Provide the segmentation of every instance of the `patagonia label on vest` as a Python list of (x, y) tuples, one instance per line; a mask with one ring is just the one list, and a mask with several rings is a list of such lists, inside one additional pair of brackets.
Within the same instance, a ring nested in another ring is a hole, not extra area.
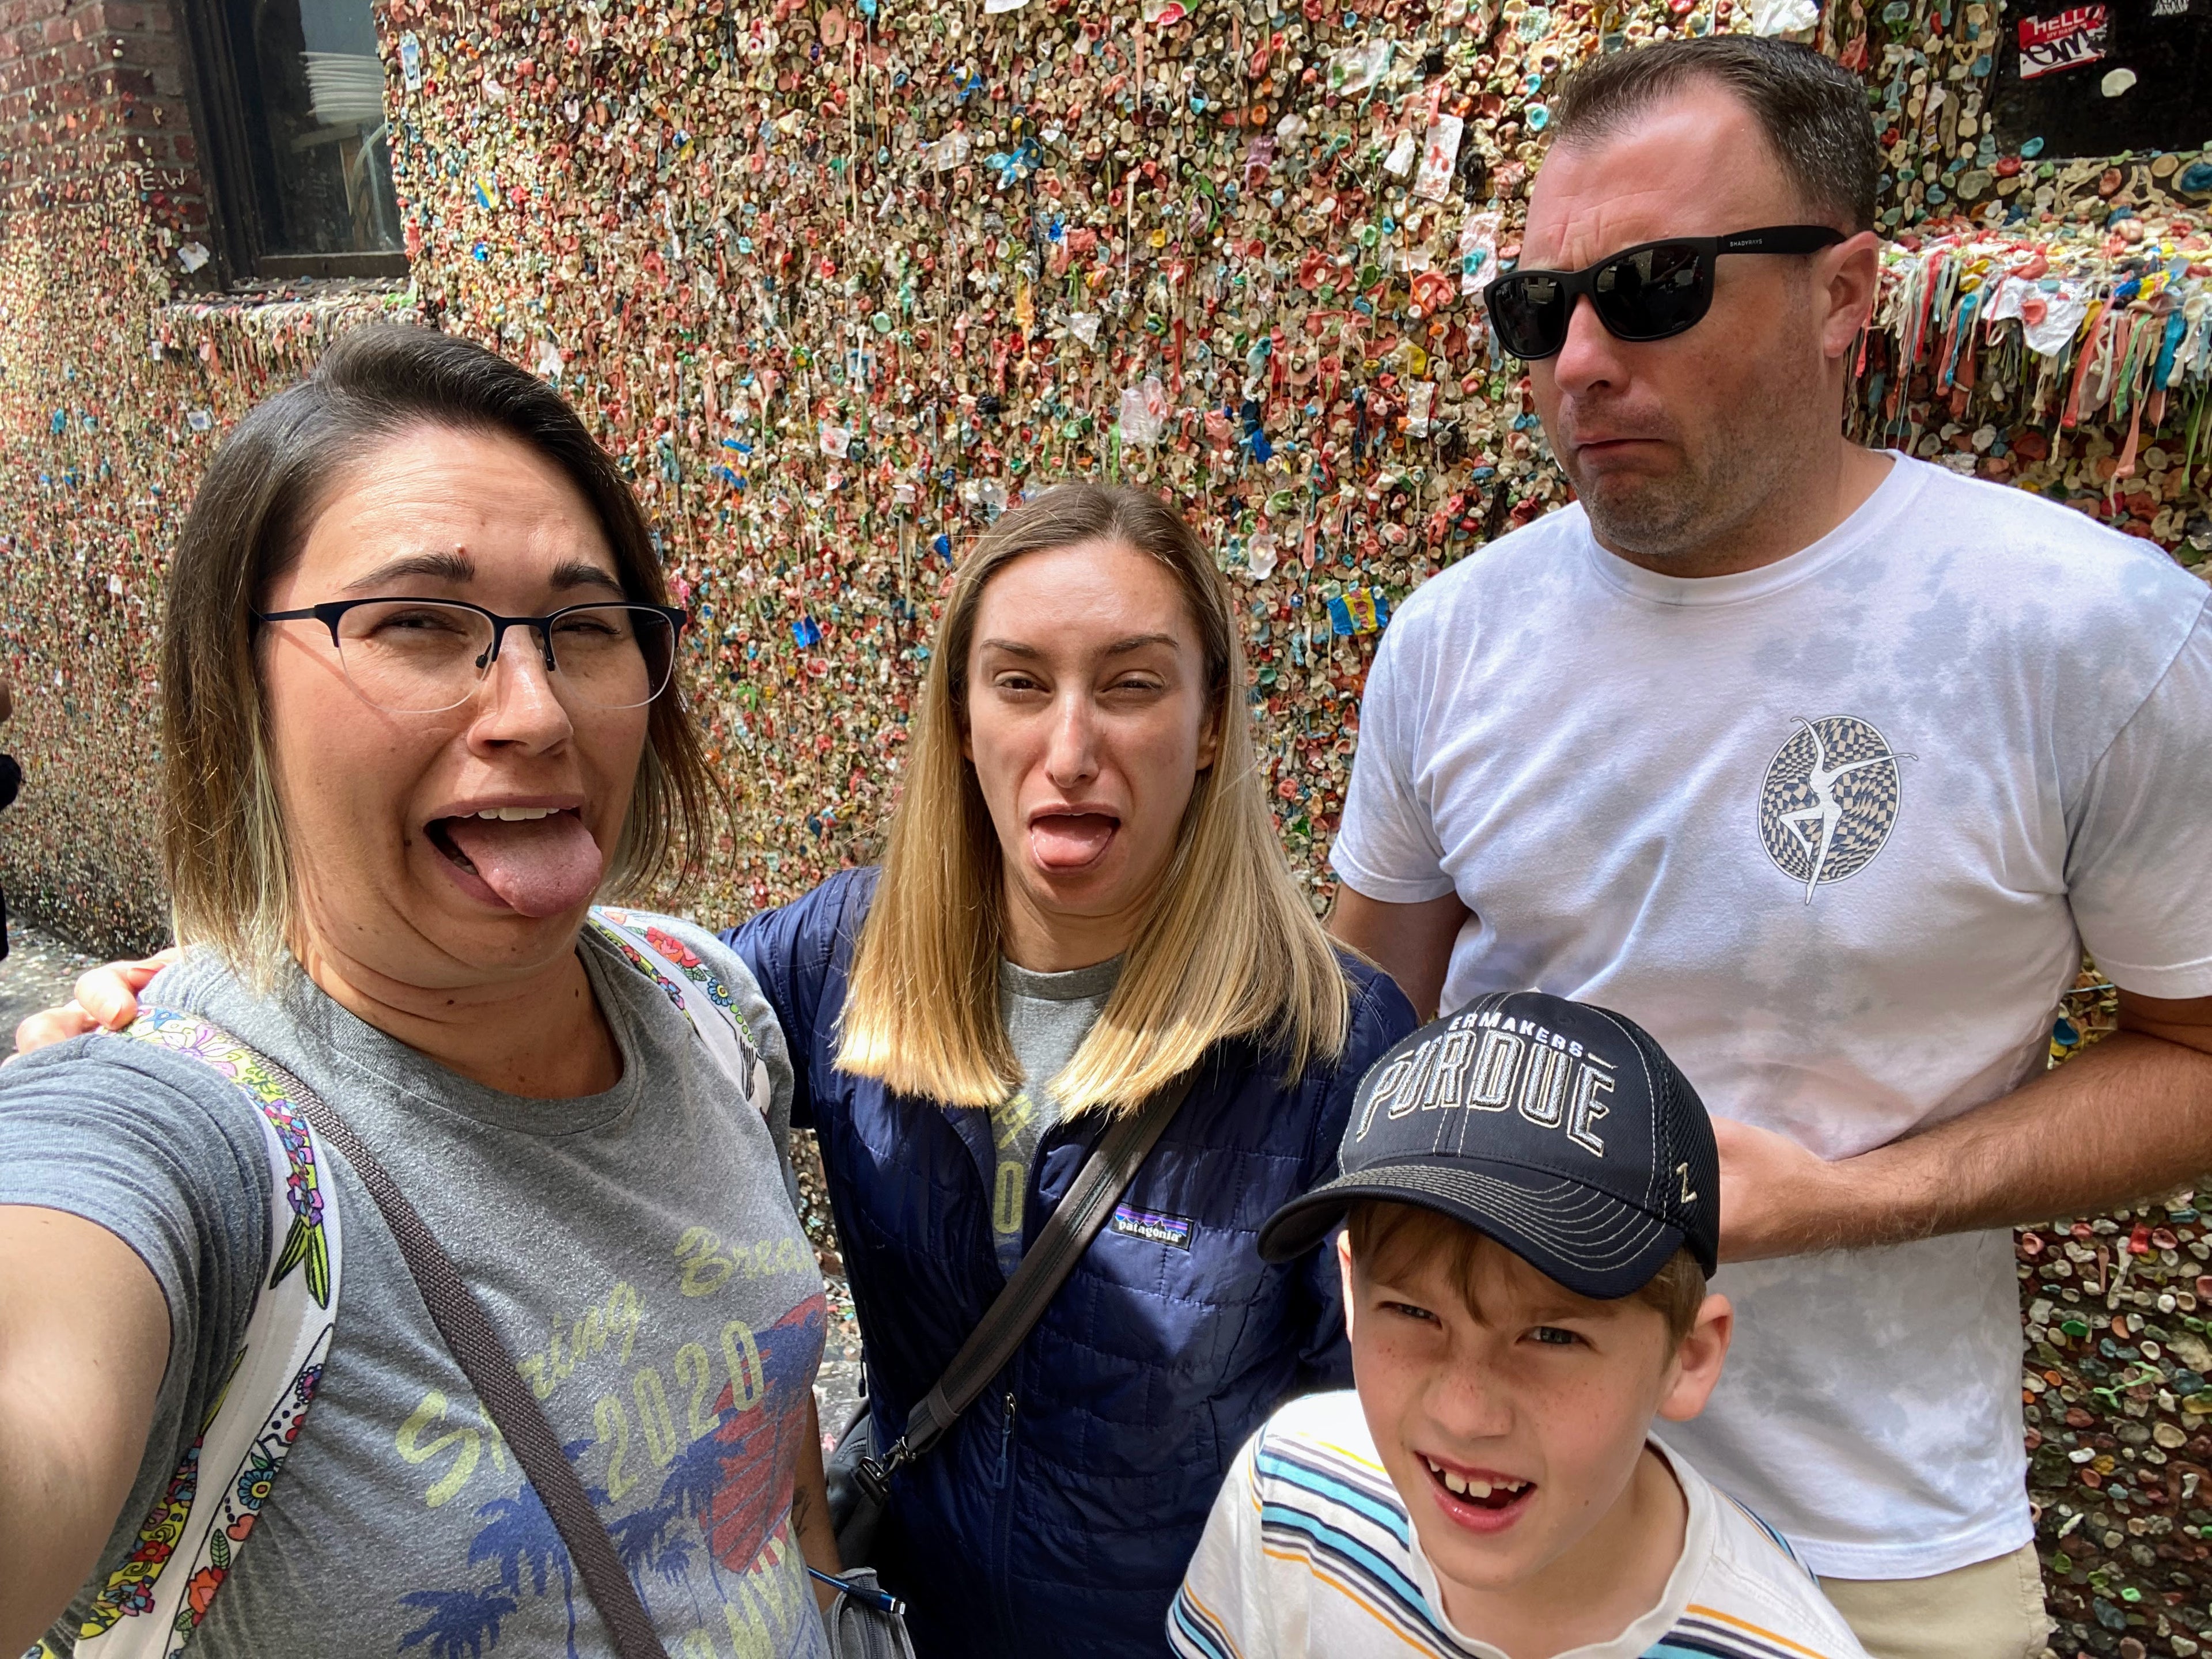
[(1108, 1226), (1115, 1233), (1188, 1251), (1194, 1225), (1189, 1218), (1140, 1209), (1125, 1201), (1118, 1205)]

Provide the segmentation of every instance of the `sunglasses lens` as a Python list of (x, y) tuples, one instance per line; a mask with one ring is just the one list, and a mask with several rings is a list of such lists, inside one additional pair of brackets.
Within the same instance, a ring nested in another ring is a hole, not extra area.
[(1510, 355), (1526, 360), (1541, 359), (1554, 355), (1564, 343), (1568, 313), (1565, 283), (1553, 276), (1540, 273), (1511, 274), (1492, 283), (1486, 295), (1491, 318), (1501, 344)]
[(1626, 341), (1649, 341), (1667, 337), (1691, 328), (1707, 313), (1711, 299), (1711, 264), (1698, 249), (1683, 245), (1662, 244), (1639, 249), (1601, 266), (1594, 276), (1593, 301), (1608, 331)]

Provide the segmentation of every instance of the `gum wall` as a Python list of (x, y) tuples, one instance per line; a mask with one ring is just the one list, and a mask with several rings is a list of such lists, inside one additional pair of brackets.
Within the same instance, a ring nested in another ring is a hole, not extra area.
[[(1517, 222), (1559, 75), (1586, 55), (1646, 39), (1748, 27), (1796, 32), (1863, 75), (1885, 153), (1886, 284), (1850, 416), (1861, 434), (2067, 501), (2199, 567), (2212, 547), (2212, 434), (2202, 432), (2212, 356), (2212, 162), (2202, 149), (2047, 159), (2042, 137), (2002, 137), (1990, 97), (2008, 27), (1990, 3), (1784, 0), (1483, 5), (1364, 0), (1107, 5), (1097, 0), (669, 0), (647, 7), (385, 0), (375, 15), (410, 276), (214, 292), (200, 270), (206, 215), (171, 13), (140, 0), (0, 0), (0, 649), (21, 709), (7, 736), (29, 780), (0, 828), (0, 869), (15, 903), (97, 949), (137, 948), (166, 932), (150, 830), (158, 747), (155, 653), (163, 556), (209, 448), (242, 410), (363, 319), (415, 317), (500, 347), (569, 394), (635, 480), (694, 629), (688, 669), (737, 817), (693, 912), (732, 917), (868, 854), (897, 770), (934, 605), (963, 542), (1033, 482), (1085, 474), (1170, 489), (1217, 550), (1245, 615), (1263, 757), (1285, 845), (1321, 903), (1365, 665), (1395, 603), (1426, 575), (1565, 499), (1514, 362), (1494, 355), (1473, 293), (1517, 252)], [(2185, 1194), (2160, 1206), (2021, 1233), (2029, 1444), (2059, 1652), (2194, 1655), (2210, 1639), (2212, 1244)], [(2093, 969), (2055, 1026), (2054, 1054), (2094, 1039), (2112, 1015)]]

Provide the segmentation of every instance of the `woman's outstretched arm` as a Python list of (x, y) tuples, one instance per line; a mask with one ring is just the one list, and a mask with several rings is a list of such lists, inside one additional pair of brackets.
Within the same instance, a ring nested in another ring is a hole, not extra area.
[(128, 1244), (100, 1225), (64, 1212), (21, 1205), (0, 1205), (0, 1558), (10, 1565), (0, 1577), (0, 1653), (21, 1653), (43, 1634), (94, 1569), (140, 1467), (171, 1345), (167, 1305), (154, 1275)]

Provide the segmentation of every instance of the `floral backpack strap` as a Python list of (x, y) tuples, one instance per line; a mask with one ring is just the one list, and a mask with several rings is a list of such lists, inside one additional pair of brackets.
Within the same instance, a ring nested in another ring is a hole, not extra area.
[(599, 907), (592, 911), (590, 925), (613, 944), (633, 967), (653, 981), (684, 1015), (716, 1065), (764, 1118), (769, 1115), (773, 1085), (752, 1033), (729, 990), (703, 958), (678, 935), (661, 924), (666, 918), (617, 908)]
[(128, 1031), (131, 1037), (189, 1055), (228, 1078), (256, 1108), (268, 1161), (271, 1272), (255, 1299), (240, 1348), (196, 1437), (139, 1530), (137, 1546), (97, 1594), (74, 1648), (78, 1659), (167, 1659), (183, 1652), (233, 1565), (302, 1425), (331, 1346), (341, 1273), (341, 1228), (334, 1188), (322, 1179), (328, 1164), (305, 1117), (258, 1054), (203, 1018), (168, 1010), (146, 1007)]

